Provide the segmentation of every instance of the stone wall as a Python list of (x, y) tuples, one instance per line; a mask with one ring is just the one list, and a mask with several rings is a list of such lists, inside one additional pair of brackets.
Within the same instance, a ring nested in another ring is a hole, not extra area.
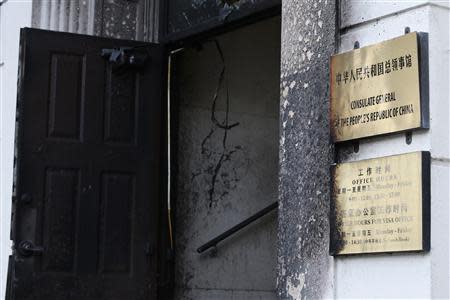
[(319, 299), (332, 297), (332, 275), (333, 263), (328, 253), (329, 235), (329, 206), (330, 176), (329, 167), (333, 159), (333, 148), (330, 142), (328, 118), (329, 96), (329, 56), (335, 52), (336, 18), (335, 1), (300, 1), (288, 0), (283, 2), (282, 16), (281, 87), (280, 116), (281, 128), (280, 135), (279, 216), (278, 239), (278, 294), (280, 299)]
[(122, 39), (137, 40), (155, 42), (159, 40), (159, 28), (158, 24), (159, 16), (159, 0), (139, 0), (133, 1), (121, 0), (33, 0), (32, 27), (59, 31), (102, 36)]

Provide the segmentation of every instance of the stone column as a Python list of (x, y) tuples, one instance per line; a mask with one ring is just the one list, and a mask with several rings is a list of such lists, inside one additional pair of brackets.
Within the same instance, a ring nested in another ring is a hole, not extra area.
[(284, 0), (282, 10), (282, 27), (280, 124), (279, 220), (278, 237), (278, 293), (280, 299), (320, 299), (333, 297), (332, 286), (333, 261), (329, 254), (329, 239), (330, 165), (333, 160), (334, 149), (329, 136), (329, 58), (336, 50), (336, 21), (337, 17), (336, 2), (327, 0), (314, 1)]
[(159, 38), (159, 29), (160, 0), (139, 0), (133, 1), (121, 0), (33, 0), (32, 26), (38, 28), (51, 30), (118, 38), (153, 42), (157, 42)]

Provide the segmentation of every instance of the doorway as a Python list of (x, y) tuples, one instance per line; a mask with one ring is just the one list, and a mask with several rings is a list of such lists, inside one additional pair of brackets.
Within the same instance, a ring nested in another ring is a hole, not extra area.
[(174, 299), (276, 299), (277, 231), (277, 210), (263, 216), (203, 253), (196, 251), (200, 246), (278, 200), (279, 85), (280, 71), (280, 42), (281, 18), (277, 16), (219, 35), (178, 52), (172, 55), (171, 109), (172, 145), (172, 167), (171, 186), (174, 233)]

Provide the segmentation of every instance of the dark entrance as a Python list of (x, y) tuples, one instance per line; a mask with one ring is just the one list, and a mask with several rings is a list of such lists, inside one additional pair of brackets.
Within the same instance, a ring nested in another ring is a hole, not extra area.
[[(11, 236), (14, 243), (14, 250), (11, 258), (7, 299), (22, 300), (71, 300), (103, 299), (111, 300), (156, 299), (158, 263), (164, 260), (158, 257), (160, 214), (165, 175), (162, 169), (164, 137), (162, 96), (165, 74), (164, 49), (159, 45), (29, 29), (21, 31), (21, 44), (16, 149), (15, 184), (13, 204), (13, 223)], [(110, 52), (123, 46), (122, 52)]]
[[(175, 299), (193, 299), (197, 300), (228, 299), (240, 300), (253, 299), (276, 300), (277, 228), (277, 194), (279, 121), (280, 35), (280, 17), (273, 17), (211, 38), (197, 45), (174, 53), (171, 57), (172, 66), (171, 115), (173, 134), (172, 163), (172, 206), (174, 210), (174, 228), (175, 262), (174, 283)], [(231, 231), (235, 232), (226, 238), (219, 238)], [(244, 222), (246, 226), (239, 227)]]

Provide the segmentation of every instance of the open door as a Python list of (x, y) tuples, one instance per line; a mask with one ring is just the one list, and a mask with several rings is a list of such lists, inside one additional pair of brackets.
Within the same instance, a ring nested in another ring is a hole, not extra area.
[(159, 211), (163, 190), (163, 125), (162, 93), (165, 75), (165, 53), (160, 45), (30, 29), (22, 29), (21, 42), (16, 147), (15, 181), (11, 237), (14, 243), (9, 272), (7, 300), (138, 300), (151, 300), (157, 297)]

